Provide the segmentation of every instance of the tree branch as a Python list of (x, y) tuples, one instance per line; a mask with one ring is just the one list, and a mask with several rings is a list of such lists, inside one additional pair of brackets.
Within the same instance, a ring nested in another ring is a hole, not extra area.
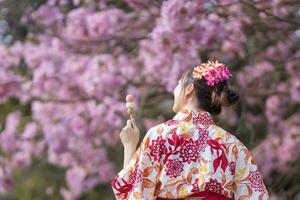
[(262, 12), (269, 16), (274, 18), (275, 19), (279, 21), (287, 22), (291, 24), (293, 24), (299, 26), (300, 26), (300, 22), (288, 18), (284, 18), (273, 14), (270, 12), (266, 10), (268, 9), (262, 9), (258, 8), (250, 1), (244, 0), (239, 1), (241, 2), (245, 5), (250, 7), (258, 12)]

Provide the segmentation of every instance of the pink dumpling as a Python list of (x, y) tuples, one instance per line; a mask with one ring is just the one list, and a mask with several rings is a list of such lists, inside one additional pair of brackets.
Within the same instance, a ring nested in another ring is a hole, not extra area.
[(126, 97), (126, 101), (129, 102), (133, 102), (134, 101), (134, 97), (131, 95), (127, 95)]

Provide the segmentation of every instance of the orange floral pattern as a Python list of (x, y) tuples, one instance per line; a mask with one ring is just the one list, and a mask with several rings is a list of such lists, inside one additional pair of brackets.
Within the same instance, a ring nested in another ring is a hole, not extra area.
[(170, 199), (183, 198), (202, 191), (210, 191), (221, 195), (230, 199), (235, 199), (239, 200), (246, 199), (268, 200), (269, 196), (256, 164), (250, 152), (244, 144), (233, 135), (215, 124), (210, 113), (200, 110), (183, 110), (175, 115), (174, 118), (149, 129), (144, 138), (141, 144), (126, 167), (119, 172), (111, 183), (113, 191), (117, 200), (148, 200), (156, 199), (157, 197)]

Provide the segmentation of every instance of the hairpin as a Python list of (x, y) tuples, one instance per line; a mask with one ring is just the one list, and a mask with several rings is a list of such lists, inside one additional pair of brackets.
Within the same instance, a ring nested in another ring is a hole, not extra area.
[(215, 84), (216, 84), (225, 80), (229, 79), (232, 75), (228, 68), (222, 63), (217, 62), (219, 61), (212, 62), (214, 61), (208, 61), (207, 63), (203, 63), (195, 67), (194, 67), (192, 75), (194, 79), (201, 79), (204, 77), (206, 80), (207, 85), (212, 86)]

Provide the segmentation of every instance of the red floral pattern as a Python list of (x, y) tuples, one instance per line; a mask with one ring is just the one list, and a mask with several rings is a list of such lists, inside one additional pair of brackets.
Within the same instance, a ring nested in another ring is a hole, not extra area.
[(206, 146), (207, 146), (207, 143), (206, 142), (209, 137), (209, 135), (207, 129), (205, 129), (200, 127), (198, 128), (199, 134), (199, 150), (200, 152), (204, 151)]
[(210, 148), (212, 155), (215, 150), (218, 157), (214, 159), (213, 164), (214, 168), (214, 172), (216, 172), (219, 166), (221, 166), (221, 168), (225, 173), (227, 166), (228, 168), (228, 160), (226, 156), (226, 150), (227, 150), (225, 145), (221, 143), (223, 141), (219, 138), (215, 138), (217, 139), (209, 139), (208, 138), (207, 143), (210, 147)]
[(200, 191), (198, 185), (199, 179), (195, 179), (195, 181), (192, 185), (192, 187), (193, 187), (191, 191), (194, 193), (199, 193)]
[(170, 126), (178, 124), (178, 120), (171, 119), (163, 123), (166, 124), (168, 126)]
[(183, 144), (180, 150), (180, 154), (179, 157), (182, 158), (183, 162), (186, 162), (190, 164), (193, 160), (195, 163), (199, 155), (199, 141), (193, 141), (191, 137), (190, 139)]
[(171, 177), (175, 178), (179, 176), (180, 176), (180, 175), (183, 170), (183, 166), (182, 162), (178, 159), (173, 159), (175, 160), (168, 160), (168, 162), (166, 164), (166, 175), (170, 175), (168, 176)]
[(134, 185), (130, 183), (123, 178), (118, 175), (114, 178), (114, 179), (111, 185), (114, 190), (115, 194), (118, 199), (123, 198), (121, 199), (125, 199), (127, 198), (130, 191), (132, 191), (133, 186)]
[(218, 193), (221, 193), (223, 190), (221, 183), (219, 183), (216, 179), (212, 179), (212, 177), (208, 183), (206, 183), (205, 189), (206, 191), (210, 191)]
[(149, 146), (150, 150), (151, 150), (150, 155), (153, 156), (155, 161), (160, 161), (161, 156), (165, 153), (166, 153), (166, 149), (167, 150), (165, 145), (166, 141), (165, 139), (162, 139), (162, 136), (158, 136), (156, 140), (152, 140), (152, 144)]
[(182, 137), (179, 137), (177, 133), (176, 132), (177, 128), (176, 128), (171, 131), (172, 136), (171, 138), (167, 138), (169, 146), (168, 150), (165, 152), (164, 157), (163, 163), (164, 163), (165, 165), (168, 160), (170, 155), (177, 155), (179, 153), (178, 148), (180, 148), (185, 141), (186, 140)]
[(203, 124), (210, 125), (214, 124), (214, 122), (211, 115), (207, 112), (199, 112), (197, 116), (193, 117), (193, 123), (196, 124)]
[(136, 186), (138, 182), (139, 183), (141, 180), (142, 172), (139, 168), (138, 166), (137, 166), (134, 171), (130, 173), (129, 178), (129, 182), (130, 184), (134, 184), (134, 186)]
[(251, 171), (249, 177), (249, 179), (251, 183), (251, 187), (255, 189), (255, 191), (262, 192), (265, 190), (262, 178), (258, 170), (254, 171)]

